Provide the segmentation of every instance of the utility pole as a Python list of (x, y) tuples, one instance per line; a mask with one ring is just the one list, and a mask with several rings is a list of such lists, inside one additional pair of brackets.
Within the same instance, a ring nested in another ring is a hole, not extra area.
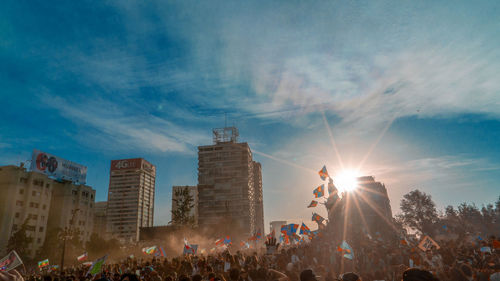
[(68, 239), (72, 239), (73, 235), (73, 228), (72, 228), (76, 213), (80, 210), (78, 208), (71, 211), (72, 215), (71, 219), (69, 223), (69, 227), (66, 227), (62, 232), (60, 236), (60, 240), (61, 238), (63, 242), (62, 248), (61, 263), (60, 271), (63, 272), (64, 266), (65, 250), (66, 246), (66, 242)]

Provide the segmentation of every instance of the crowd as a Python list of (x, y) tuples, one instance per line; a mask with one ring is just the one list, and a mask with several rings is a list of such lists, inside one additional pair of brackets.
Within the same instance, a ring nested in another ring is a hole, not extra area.
[[(345, 258), (345, 252), (334, 243), (323, 237), (307, 243), (281, 246), (272, 238), (266, 242), (266, 250), (257, 251), (250, 249), (242, 251), (232, 251), (231, 247), (216, 253), (178, 256), (170, 258), (159, 257), (129, 258), (115, 262), (109, 261), (103, 265), (99, 273), (92, 275), (88, 274), (88, 267), (78, 266), (65, 268), (63, 273), (59, 271), (47, 272), (27, 272), (22, 276), (15, 271), (0, 273), (0, 281), (78, 281), (82, 280), (111, 281), (272, 281), (332, 281), (336, 280), (351, 281), (361, 280), (366, 281), (382, 280), (389, 281), (445, 280), (460, 281), (500, 281), (500, 250), (493, 237), (479, 241), (454, 241), (442, 242), (438, 250), (434, 247), (425, 252), (416, 247), (403, 243), (386, 242), (382, 239), (363, 239), (353, 247), (352, 259)], [(278, 250), (269, 251), (274, 248)]]

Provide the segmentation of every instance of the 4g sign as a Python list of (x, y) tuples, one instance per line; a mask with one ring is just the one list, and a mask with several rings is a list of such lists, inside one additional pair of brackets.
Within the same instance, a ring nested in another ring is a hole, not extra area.
[(111, 162), (111, 170), (117, 170), (136, 169), (140, 169), (142, 164), (143, 159), (139, 158), (135, 158), (133, 159), (113, 160)]

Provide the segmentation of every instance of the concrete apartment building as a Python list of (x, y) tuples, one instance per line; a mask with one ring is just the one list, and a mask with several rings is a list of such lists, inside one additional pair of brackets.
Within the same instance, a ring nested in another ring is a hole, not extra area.
[(94, 209), (93, 229), (93, 233), (97, 233), (100, 237), (105, 238), (107, 237), (106, 233), (108, 232), (107, 227), (107, 201), (103, 201), (99, 202), (95, 202)]
[(88, 241), (93, 225), (93, 212), (95, 192), (91, 187), (83, 185), (76, 185), (69, 181), (58, 181), (38, 172), (29, 171), (23, 166), (2, 166), (0, 170), (0, 189), (4, 195), (0, 199), (0, 252), (4, 253), (10, 237), (27, 219), (28, 230), (26, 234), (34, 239), (29, 248), (29, 255), (33, 257), (45, 241), (45, 235), (49, 229), (62, 229), (69, 227), (72, 211), (77, 209), (73, 229), (79, 231), (82, 241)]
[(135, 242), (139, 240), (139, 228), (153, 226), (154, 205), (155, 183), (156, 167), (147, 161), (141, 158), (136, 158), (132, 159), (111, 160), (110, 179), (108, 194), (107, 217), (107, 225), (110, 235), (124, 241), (131, 242)]
[(195, 225), (195, 226), (198, 225), (198, 186), (173, 186), (172, 189), (172, 210), (176, 210), (178, 206), (177, 205), (175, 201), (178, 198), (176, 194), (179, 191), (186, 189), (189, 191), (189, 195), (193, 198), (193, 203), (194, 207), (191, 210), (190, 215), (194, 217)]
[(85, 185), (76, 185), (68, 181), (58, 182), (60, 181), (53, 181), (53, 189), (51, 201), (51, 206), (49, 214), (49, 219), (47, 224), (48, 228), (58, 228), (63, 229), (70, 228), (71, 221), (73, 212), (75, 212), (74, 220), (71, 226), (73, 230), (78, 232), (83, 243), (88, 242), (93, 230), (94, 211), (95, 203), (95, 195), (96, 191), (89, 186)]
[[(233, 223), (248, 235), (252, 235), (258, 230), (257, 219), (257, 213), (263, 212), (261, 204), (257, 199), (258, 195), (256, 189), (254, 171), (260, 172), (260, 167), (254, 168), (258, 163), (253, 161), (251, 150), (247, 143), (238, 143), (238, 130), (234, 127), (213, 129), (214, 136), (212, 145), (198, 146), (198, 197), (199, 227), (213, 228), (218, 225)], [(260, 184), (261, 191), (261, 175), (256, 176)]]
[(6, 249), (9, 239), (27, 219), (28, 227), (27, 236), (33, 238), (33, 242), (29, 245), (28, 256), (33, 257), (38, 249), (44, 244), (47, 227), (47, 221), (49, 217), (49, 211), (51, 203), (51, 198), (53, 186), (53, 181), (45, 175), (28, 171), (24, 166), (0, 166), (0, 188), (2, 195), (0, 198), (0, 252), (2, 255), (6, 254)]

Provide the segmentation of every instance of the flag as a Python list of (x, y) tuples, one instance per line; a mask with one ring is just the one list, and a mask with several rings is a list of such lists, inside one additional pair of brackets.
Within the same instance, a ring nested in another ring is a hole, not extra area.
[(50, 260), (46, 259), (42, 261), (39, 261), (38, 263), (38, 267), (41, 268), (42, 268), (49, 265), (49, 261)]
[(318, 223), (318, 224), (322, 224), (325, 219), (316, 213), (313, 213), (312, 217), (312, 221), (314, 221)]
[(322, 185), (316, 188), (313, 192), (313, 193), (315, 196), (315, 198), (319, 198), (324, 196), (324, 184), (322, 184)]
[(221, 239), (216, 240), (215, 243), (216, 246), (220, 246), (224, 245), (224, 239), (221, 238)]
[(232, 244), (231, 240), (232, 239), (228, 236), (227, 235), (223, 242), (225, 245), (228, 245)]
[(250, 244), (249, 243), (245, 241), (241, 241), (240, 246), (245, 249), (249, 249), (250, 248)]
[(50, 267), (50, 270), (53, 271), (57, 270), (59, 267), (58, 265), (54, 265)]
[(307, 208), (309, 208), (316, 207), (318, 203), (317, 201), (313, 200), (312, 200), (310, 204), (309, 204)]
[(166, 254), (163, 248), (161, 247), (157, 247), (156, 251), (155, 252), (155, 256), (164, 257), (166, 257)]
[(333, 193), (337, 193), (337, 189), (334, 184), (332, 179), (330, 177), (328, 185), (328, 191), (330, 195), (335, 194)]
[(194, 244), (189, 245), (189, 244), (184, 246), (183, 254), (186, 255), (190, 255), (188, 254), (194, 255), (196, 254), (198, 247), (198, 245)]
[(309, 228), (303, 223), (302, 224), (300, 228), (300, 233), (298, 234), (309, 234), (311, 232)]
[(80, 262), (87, 260), (88, 256), (87, 252), (86, 252), (81, 255), (77, 257), (77, 260)]
[(348, 259), (353, 260), (354, 258), (354, 254), (353, 250), (349, 244), (344, 240), (341, 244), (339, 248), (341, 249), (344, 254), (343, 256)]
[(142, 251), (145, 255), (146, 254), (151, 255), (149, 254), (154, 254), (156, 252), (157, 248), (156, 246), (151, 246), (153, 247), (143, 248)]
[(324, 180), (328, 177), (329, 177), (326, 167), (327, 166), (323, 166), (323, 167), (318, 173), (321, 179)]
[(134, 255), (132, 253), (129, 257), (130, 259), (134, 259)]
[(400, 240), (400, 243), (403, 245), (408, 245), (408, 240), (407, 242), (406, 238), (404, 238)]
[(286, 225), (282, 225), (281, 230), (282, 233), (288, 236), (289, 236), (296, 233), (298, 229), (299, 225), (297, 224), (290, 224)]
[(87, 273), (87, 275), (90, 274), (94, 276), (99, 273), (100, 273), (102, 269), (102, 265), (103, 265), (107, 258), (107, 255), (106, 255), (102, 257), (93, 262)]
[(476, 238), (480, 241), (483, 241), (483, 238), (480, 236), (479, 236)]
[(85, 262), (81, 264), (84, 266), (89, 267), (94, 263), (90, 261), (89, 262)]

